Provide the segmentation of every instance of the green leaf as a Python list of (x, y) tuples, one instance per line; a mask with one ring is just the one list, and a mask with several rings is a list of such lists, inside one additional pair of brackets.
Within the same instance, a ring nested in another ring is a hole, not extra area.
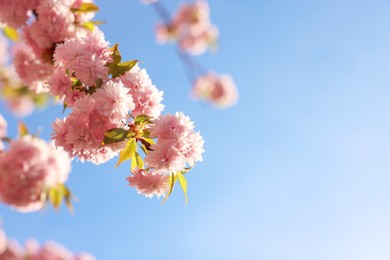
[(51, 187), (50, 189), (49, 187), (48, 197), (50, 202), (55, 209), (59, 209), (59, 208), (61, 204), (63, 199), (63, 195), (62, 190), (60, 187)]
[(140, 115), (136, 117), (134, 121), (134, 123), (138, 125), (143, 124), (149, 124), (153, 123), (151, 121), (151, 117), (146, 115)]
[(136, 166), (141, 169), (143, 169), (144, 165), (144, 163), (142, 157), (137, 153), (139, 152), (135, 152), (135, 157), (134, 155), (133, 159), (136, 163)]
[(29, 134), (29, 132), (27, 126), (23, 123), (21, 121), (18, 125), (18, 130), (20, 138), (21, 137)]
[(115, 65), (121, 62), (121, 54), (118, 47), (119, 47), (119, 45), (117, 42), (115, 45), (110, 48), (110, 49), (113, 53), (113, 63), (108, 63), (111, 64), (115, 64)]
[(133, 61), (121, 62), (119, 63), (114, 66), (110, 67), (110, 74), (111, 74), (113, 78), (115, 78), (126, 73), (128, 71), (132, 69), (138, 62), (138, 60), (131, 60)]
[(68, 210), (71, 212), (73, 212), (72, 198), (72, 194), (68, 188), (63, 184), (61, 184), (60, 187), (62, 191), (63, 195), (63, 197), (67, 206)]
[(188, 202), (187, 189), (187, 185), (188, 187), (187, 181), (184, 176), (184, 175), (180, 173), (182, 172), (177, 172), (176, 175), (180, 185), (184, 193), (185, 197), (185, 204), (189, 203)]
[(171, 194), (174, 188), (175, 183), (177, 180), (177, 179), (176, 175), (172, 174), (171, 173), (169, 180), (170, 189), (169, 191), (164, 198), (162, 202), (162, 204), (166, 201)]
[(128, 134), (130, 130), (128, 130), (121, 128), (114, 128), (109, 130), (105, 133), (104, 138), (102, 144), (104, 145), (112, 143), (115, 143), (123, 141), (128, 138)]
[(94, 23), (90, 22), (86, 22), (82, 24), (85, 28), (92, 32), (93, 32), (95, 27)]
[(145, 154), (146, 156), (148, 153), (148, 151), (144, 144), (141, 142), (141, 144), (139, 144), (139, 145)]
[(18, 41), (19, 39), (19, 34), (17, 30), (8, 26), (5, 26), (3, 29), (3, 34), (9, 39), (13, 41)]
[(71, 11), (75, 13), (82, 13), (95, 12), (99, 11), (99, 7), (92, 3), (82, 3), (79, 8), (72, 8)]
[(66, 110), (68, 106), (68, 104), (64, 102), (63, 104), (63, 108), (62, 112), (63, 114)]
[(124, 161), (132, 159), (134, 155), (137, 150), (137, 146), (136, 141), (134, 138), (131, 138), (127, 143), (125, 149), (124, 149), (120, 152), (118, 161), (116, 165), (117, 168), (118, 166)]

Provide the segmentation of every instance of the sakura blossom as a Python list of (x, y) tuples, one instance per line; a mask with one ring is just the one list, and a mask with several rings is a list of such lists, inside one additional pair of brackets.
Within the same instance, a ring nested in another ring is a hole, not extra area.
[(219, 75), (213, 72), (211, 72), (198, 78), (193, 86), (192, 95), (195, 99), (199, 99), (203, 100), (208, 101), (217, 107), (222, 108), (228, 107), (233, 105), (237, 102), (238, 98), (238, 92), (235, 84), (233, 80), (230, 75), (225, 74)]
[(76, 254), (70, 251), (62, 245), (59, 244), (53, 241), (49, 241), (42, 245), (40, 245), (36, 240), (32, 239), (28, 240), (23, 247), (16, 241), (7, 238), (3, 230), (0, 229), (0, 259), (9, 260), (24, 260), (26, 259), (37, 260), (93, 260), (96, 258), (94, 256), (88, 253), (83, 252)]
[(202, 161), (203, 146), (204, 142), (199, 133), (194, 132), (194, 124), (189, 118), (182, 113), (177, 112), (175, 115), (165, 115), (155, 120), (150, 129), (151, 137), (157, 137), (157, 144), (152, 145), (152, 150), (145, 156), (145, 163), (150, 167), (155, 168), (157, 172), (168, 174), (183, 170), (187, 165), (193, 166), (196, 161)]
[(158, 43), (163, 44), (169, 41), (173, 41), (177, 40), (179, 46), (182, 50), (194, 55), (198, 55), (204, 53), (210, 46), (214, 45), (218, 37), (218, 31), (217, 27), (211, 24), (210, 17), (210, 10), (207, 1), (203, 0), (197, 0), (191, 3), (182, 4), (169, 22), (165, 21), (156, 25), (156, 39)]
[(135, 187), (138, 193), (144, 195), (145, 197), (152, 198), (155, 194), (158, 198), (164, 194), (169, 191), (169, 178), (167, 175), (163, 175), (158, 173), (156, 173), (152, 170), (148, 171), (143, 169), (137, 169), (132, 172), (132, 174), (127, 178), (129, 185)]
[(44, 141), (30, 135), (26, 135), (11, 142), (8, 150), (0, 154), (0, 201), (9, 205), (19, 211), (24, 212), (34, 211), (42, 208), (45, 202), (42, 200), (41, 196), (45, 189), (63, 183), (67, 180), (70, 169), (70, 160), (60, 148), (55, 148), (52, 144), (48, 144)]

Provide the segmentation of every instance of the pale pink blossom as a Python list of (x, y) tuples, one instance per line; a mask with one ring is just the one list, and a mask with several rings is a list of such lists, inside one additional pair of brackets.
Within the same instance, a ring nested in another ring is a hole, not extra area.
[(163, 174), (168, 174), (177, 172), (184, 169), (186, 165), (185, 158), (180, 152), (180, 150), (175, 147), (176, 142), (169, 140), (164, 142), (163, 140), (159, 140), (157, 144), (152, 145), (151, 150), (145, 157), (145, 164), (149, 167), (156, 169), (156, 172)]
[(204, 142), (203, 139), (199, 133), (194, 132), (194, 125), (190, 118), (182, 113), (177, 113), (174, 115), (164, 115), (154, 120), (153, 124), (150, 128), (150, 134), (152, 138), (157, 138), (157, 143), (151, 146), (152, 150), (146, 155), (145, 160), (146, 165), (153, 168), (158, 172), (168, 174), (183, 170), (187, 166), (193, 166), (196, 161), (202, 161), (203, 146)]
[(10, 26), (14, 28), (18, 28), (25, 24), (29, 16), (29, 11), (35, 9), (38, 3), (38, 0), (0, 0), (0, 20), (2, 23), (6, 23)]
[(4, 231), (0, 229), (0, 257), (5, 250), (6, 250), (7, 246), (7, 239), (6, 235)]
[(151, 117), (158, 117), (161, 113), (165, 106), (161, 102), (162, 100), (163, 92), (158, 90), (151, 80), (145, 69), (141, 69), (137, 64), (132, 69), (116, 79), (123, 82), (124, 86), (128, 88), (129, 93), (132, 96), (135, 107), (132, 112), (133, 116), (143, 115), (147, 115)]
[(138, 193), (144, 195), (145, 197), (152, 198), (155, 194), (158, 198), (167, 192), (168, 192), (169, 188), (169, 176), (160, 174), (152, 171), (152, 170), (147, 171), (147, 170), (136, 168), (132, 173), (127, 179), (129, 183), (129, 185), (136, 188)]
[(54, 242), (48, 242), (42, 246), (35, 254), (31, 255), (29, 259), (34, 260), (73, 260), (73, 254), (63, 246), (58, 244)]
[(193, 89), (192, 94), (196, 99), (200, 99), (205, 100), (210, 102), (217, 107), (223, 108), (228, 107), (233, 105), (237, 102), (238, 98), (238, 92), (235, 84), (233, 80), (230, 75), (225, 74), (219, 75), (215, 73), (211, 72), (198, 78), (195, 83)]
[(9, 49), (8, 51), (9, 43), (8, 41), (4, 36), (0, 35), (0, 66), (3, 67), (5, 66), (8, 61), (9, 57)]
[(55, 150), (55, 148), (42, 140), (29, 136), (24, 136), (11, 142), (9, 150), (0, 154), (0, 201), (7, 204), (20, 211), (24, 212), (38, 210), (45, 204), (41, 199), (41, 195), (45, 188), (53, 186), (66, 180), (69, 173), (70, 167), (69, 158), (60, 150)]
[(59, 96), (61, 98), (70, 92), (73, 84), (69, 75), (67, 77), (66, 72), (66, 71), (62, 69), (56, 69), (49, 80), (49, 93), (55, 96)]
[(132, 97), (128, 92), (129, 92), (127, 88), (125, 88), (122, 82), (118, 82), (108, 81), (103, 87), (98, 89), (94, 94), (94, 97), (96, 101), (96, 105), (97, 109), (102, 115), (109, 116), (115, 119), (126, 119), (128, 114), (135, 106)]
[(34, 110), (35, 106), (31, 98), (29, 98), (25, 96), (21, 96), (19, 97), (11, 98), (6, 100), (6, 103), (8, 107), (12, 112), (18, 116), (22, 117), (30, 115)]
[(104, 82), (108, 80), (108, 74), (109, 70), (106, 64), (112, 60), (111, 53), (109, 49), (108, 44), (105, 40), (103, 34), (98, 29), (93, 32), (88, 34), (85, 38), (79, 39), (71, 39), (66, 41), (62, 44), (58, 45), (54, 53), (55, 66), (59, 68), (67, 69), (72, 72), (74, 72), (77, 78), (84, 84), (90, 86), (95, 86), (98, 79), (102, 80)]
[(0, 259), (5, 260), (22, 260), (24, 259), (24, 255), (22, 247), (21, 248), (20, 244), (13, 240), (8, 240), (6, 246), (5, 250), (1, 253), (0, 254)]
[(75, 254), (63, 246), (53, 241), (48, 241), (40, 247), (39, 242), (33, 239), (29, 239), (25, 244), (24, 257), (19, 259), (21, 260), (25, 259), (34, 260), (96, 260), (93, 256), (87, 253), (83, 253)]
[[(38, 84), (33, 84), (39, 82), (47, 81), (49, 77), (53, 72), (53, 68), (51, 65), (44, 62), (34, 55), (31, 49), (25, 45), (20, 45), (15, 49), (14, 54), (14, 63), (15, 69), (19, 77), (23, 80), (25, 84), (30, 85), (31, 89), (37, 93), (48, 92), (47, 86)], [(35, 89), (31, 88), (35, 85)]]
[(188, 3), (181, 5), (168, 24), (157, 24), (156, 29), (156, 39), (158, 43), (165, 43), (170, 40), (178, 42), (178, 45), (182, 50), (194, 55), (198, 55), (203, 53), (218, 40), (218, 28), (210, 23), (210, 10), (206, 0), (198, 0), (191, 3)]

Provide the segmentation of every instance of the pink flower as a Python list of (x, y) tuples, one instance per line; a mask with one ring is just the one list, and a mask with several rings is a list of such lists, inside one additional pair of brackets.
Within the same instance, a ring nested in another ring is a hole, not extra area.
[(2, 253), (6, 250), (7, 246), (7, 238), (3, 230), (0, 229), (0, 257)]
[[(31, 49), (25, 45), (20, 45), (15, 49), (14, 54), (14, 63), (15, 69), (18, 75), (27, 85), (31, 85), (32, 90), (35, 90), (36, 93), (49, 92), (45, 84), (41, 85), (35, 83), (46, 81), (52, 73), (53, 69), (51, 65), (45, 63), (35, 56)], [(32, 86), (36, 86), (36, 89), (32, 88)]]
[(79, 39), (72, 39), (65, 41), (65, 43), (58, 45), (54, 53), (55, 67), (67, 69), (75, 73), (76, 77), (84, 84), (90, 86), (95, 86), (97, 80), (100, 79), (104, 81), (102, 82), (108, 81), (108, 74), (109, 70), (107, 66), (106, 67), (107, 62), (111, 61), (111, 51), (109, 50), (108, 43), (104, 40), (104, 34), (97, 30), (88, 34), (85, 38)]
[(233, 80), (230, 76), (226, 74), (220, 75), (211, 72), (197, 79), (194, 85), (192, 93), (193, 96), (198, 99), (202, 99), (210, 102), (214, 105), (218, 107), (223, 108), (228, 107), (233, 105), (237, 102), (238, 98), (238, 93), (237, 89)]
[(151, 151), (146, 155), (145, 160), (145, 164), (149, 167), (155, 168), (157, 172), (164, 174), (168, 174), (176, 172), (184, 169), (186, 165), (185, 162), (185, 158), (181, 154), (179, 150), (175, 147), (176, 143), (171, 141), (157, 141), (159, 142), (151, 147), (153, 151)]
[(169, 176), (160, 174), (155, 172), (136, 168), (132, 174), (126, 179), (129, 181), (129, 185), (135, 187), (138, 193), (144, 195), (145, 197), (152, 198), (155, 194), (158, 198), (169, 190)]
[(32, 211), (40, 209), (44, 203), (41, 199), (41, 195), (45, 188), (53, 186), (57, 184), (66, 181), (70, 168), (70, 162), (68, 157), (60, 150), (56, 150), (53, 146), (49, 145), (42, 140), (29, 136), (25, 136), (12, 142), (11, 142), (9, 150), (1, 154), (0, 159), (0, 200), (4, 203), (8, 204), (20, 211)]
[(198, 55), (204, 53), (208, 47), (213, 45), (217, 40), (218, 34), (218, 30), (210, 21), (210, 11), (207, 2), (203, 0), (198, 0), (192, 3), (188, 3), (181, 5), (169, 24), (158, 24), (156, 27), (156, 40), (160, 43), (164, 43), (170, 40), (177, 40), (178, 44), (181, 49), (194, 55)]
[(22, 260), (24, 259), (23, 250), (20, 245), (16, 241), (8, 240), (7, 243), (5, 250), (1, 253), (0, 254), (0, 259), (9, 260)]
[(9, 49), (8, 51), (9, 44), (7, 40), (4, 36), (0, 36), (0, 65), (1, 67), (5, 67), (7, 62), (9, 58)]
[(150, 129), (152, 139), (153, 138), (158, 137), (162, 139), (179, 139), (183, 136), (186, 136), (187, 132), (193, 130), (194, 126), (193, 122), (191, 121), (189, 117), (178, 111), (175, 115), (169, 115), (171, 114), (161, 116), (155, 120), (153, 124)]
[(161, 116), (155, 120), (150, 128), (151, 137), (153, 138), (157, 137), (157, 143), (151, 146), (152, 150), (146, 155), (145, 160), (146, 165), (153, 168), (158, 172), (168, 174), (177, 172), (184, 169), (186, 165), (193, 166), (196, 161), (202, 161), (203, 146), (204, 142), (199, 133), (194, 132), (194, 127), (193, 123), (188, 117), (181, 113), (177, 113), (174, 115), (167, 115)]
[(40, 248), (38, 252), (31, 256), (30, 260), (70, 260), (74, 259), (72, 253), (64, 247), (63, 246), (53, 242), (48, 242)]
[(20, 96), (22, 97), (17, 97), (11, 98), (7, 100), (6, 101), (7, 106), (9, 107), (12, 112), (18, 116), (22, 117), (30, 115), (34, 110), (35, 107), (33, 101), (29, 98), (25, 96)]
[(38, 0), (0, 0), (0, 22), (6, 23), (10, 26), (14, 28), (18, 28), (25, 24), (28, 18), (28, 11), (36, 8)]
[(68, 94), (72, 87), (73, 83), (70, 78), (71, 77), (66, 75), (66, 71), (62, 69), (56, 69), (52, 75), (49, 81), (49, 91), (51, 95), (62, 97), (67, 94)]
[(141, 69), (137, 64), (129, 71), (117, 78), (119, 80), (123, 82), (124, 86), (128, 88), (129, 93), (132, 96), (135, 107), (132, 112), (133, 116), (143, 115), (147, 115), (151, 117), (158, 117), (163, 109), (165, 105), (161, 104), (163, 92), (158, 90), (155, 85), (153, 85), (151, 80), (145, 69)]
[(109, 116), (114, 119), (122, 120), (126, 118), (128, 114), (135, 106), (132, 97), (128, 92), (129, 92), (127, 88), (125, 88), (122, 82), (118, 82), (108, 81), (103, 87), (98, 89), (94, 94), (94, 97), (96, 101), (96, 105), (97, 109), (102, 115)]

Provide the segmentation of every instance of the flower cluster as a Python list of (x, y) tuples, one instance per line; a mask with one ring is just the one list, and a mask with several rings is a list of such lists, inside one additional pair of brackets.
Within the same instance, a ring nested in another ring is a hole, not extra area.
[(9, 49), (9, 42), (4, 36), (0, 36), (0, 96), (4, 99), (7, 106), (11, 111), (13, 113), (18, 116), (25, 116), (30, 115), (33, 111), (35, 106), (42, 106), (46, 105), (49, 95), (45, 93), (37, 93), (24, 84), (21, 80), (13, 67), (9, 65), (8, 55)]
[[(22, 43), (17, 45), (13, 53), (13, 64), (18, 75), (23, 83), (37, 93), (48, 93), (64, 101), (64, 107), (71, 110), (65, 118), (56, 120), (53, 124), (52, 138), (56, 146), (62, 148), (69, 157), (98, 164), (104, 163), (119, 154), (118, 165), (125, 160), (131, 160), (133, 176), (129, 177), (130, 184), (146, 195), (154, 194), (159, 196), (174, 184), (172, 177), (166, 182), (167, 176), (180, 175), (183, 181), (182, 172), (186, 172), (198, 161), (202, 160), (203, 140), (199, 133), (195, 133), (193, 123), (183, 114), (160, 116), (164, 106), (161, 102), (163, 93), (156, 88), (145, 69), (140, 68), (135, 60), (123, 61), (117, 45), (110, 47), (103, 34), (91, 20), (98, 7), (86, 0), (36, 0), (29, 2), (18, 0), (14, 2), (0, 0), (0, 21), (18, 29), (22, 32)], [(198, 7), (187, 7), (185, 12), (199, 18), (199, 22), (192, 22), (191, 34), (202, 29), (207, 24), (207, 4), (199, 2)], [(37, 185), (35, 194), (28, 197), (41, 207), (38, 194), (42, 193), (42, 189), (50, 186), (46, 181), (42, 170), (31, 185)], [(36, 139), (24, 137), (11, 144), (10, 154), (25, 142), (36, 143)], [(29, 203), (13, 202), (13, 194), (10, 194), (8, 203), (20, 208), (33, 208)], [(30, 160), (45, 160), (39, 144)], [(140, 183), (152, 182), (155, 190), (141, 188)], [(144, 160), (137, 151), (137, 146), (143, 149), (145, 156)], [(17, 173), (15, 178), (24, 178), (24, 174)], [(31, 192), (31, 188), (25, 188), (25, 192)], [(28, 161), (29, 157), (23, 159)]]
[[(67, 180), (71, 167), (70, 159), (64, 151), (60, 148), (56, 148), (53, 143), (48, 143), (36, 137), (26, 134), (16, 139), (11, 141), (7, 150), (3, 150), (0, 154), (0, 201), (20, 211), (25, 212), (34, 211), (42, 208), (46, 202), (46, 197), (49, 192), (53, 193), (59, 188), (66, 189), (63, 185)], [(5, 138), (6, 134), (5, 129), (5, 121), (2, 116), (0, 130), (1, 138)]]
[(177, 40), (178, 44), (181, 49), (194, 55), (198, 55), (204, 53), (208, 47), (213, 45), (216, 43), (218, 35), (218, 28), (210, 23), (210, 12), (208, 4), (205, 0), (196, 0), (195, 2), (183, 4), (177, 11), (169, 23), (159, 23), (156, 27), (156, 38), (158, 42), (162, 44), (172, 40)]
[(52, 260), (56, 259), (61, 260), (93, 260), (95, 259), (91, 254), (85, 253), (74, 254), (64, 247), (54, 242), (50, 241), (41, 246), (40, 246), (38, 242), (34, 240), (30, 240), (26, 242), (25, 246), (23, 247), (17, 242), (13, 240), (8, 239), (4, 231), (0, 230), (0, 259), (9, 260), (23, 260), (27, 259), (32, 260)]
[(87, 0), (0, 0), (0, 21), (8, 26), (21, 31), (22, 35), (22, 41), (18, 43), (13, 52), (13, 64), (18, 75), (24, 84), (37, 93), (48, 92), (48, 81), (53, 72), (52, 56), (57, 44), (63, 42), (68, 39), (78, 39), (86, 35), (88, 25), (93, 25), (92, 19), (98, 8)]
[(238, 92), (234, 82), (230, 75), (225, 74), (219, 75), (215, 73), (211, 72), (204, 75), (198, 78), (195, 83), (192, 90), (192, 94), (195, 99), (199, 99), (203, 100), (208, 101), (217, 107), (222, 108), (228, 107), (233, 105), (237, 102), (238, 98)]

